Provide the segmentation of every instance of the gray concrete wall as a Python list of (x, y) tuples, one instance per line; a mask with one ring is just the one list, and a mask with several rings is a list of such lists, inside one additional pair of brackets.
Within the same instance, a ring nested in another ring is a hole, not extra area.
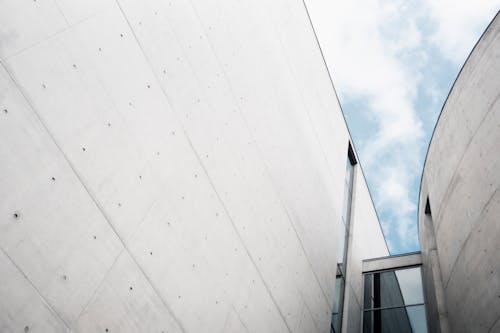
[[(431, 285), (432, 276), (441, 277), (444, 297), (437, 287), (434, 296), (428, 295), (435, 303), (445, 301), (445, 312), (434, 309), (431, 313), (447, 314), (451, 332), (496, 332), (500, 316), (500, 170), (500, 101), (500, 18), (498, 14), (474, 49), (454, 84), (440, 116), (429, 149), (422, 181), (419, 215), (419, 228), (424, 264), (427, 269), (426, 284)], [(431, 216), (425, 214), (425, 205), (428, 196), (431, 210)]]
[[(7, 0), (0, 4), (0, 332), (201, 332), (328, 332), (333, 298), (338, 234), (349, 134), (302, 1), (249, 1), (83, 0), (29, 1)], [(360, 260), (387, 252), (364, 178), (360, 169), (356, 174), (353, 234), (348, 278), (351, 286), (360, 286)], [(361, 240), (374, 236), (371, 251)]]

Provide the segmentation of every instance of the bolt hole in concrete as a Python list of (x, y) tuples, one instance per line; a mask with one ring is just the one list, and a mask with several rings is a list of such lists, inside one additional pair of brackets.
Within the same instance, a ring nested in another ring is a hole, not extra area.
[(129, 290), (132, 291), (133, 289), (132, 285), (131, 287), (130, 285)]
[(51, 177), (52, 181), (55, 181), (56, 180), (55, 177)]
[(13, 217), (16, 219), (20, 218), (19, 217), (19, 212), (18, 214), (17, 212), (13, 214)]
[(24, 332), (28, 332), (29, 330), (29, 326), (25, 326), (24, 328)]
[(8, 110), (6, 109), (2, 110), (5, 112), (3, 113), (8, 113)]

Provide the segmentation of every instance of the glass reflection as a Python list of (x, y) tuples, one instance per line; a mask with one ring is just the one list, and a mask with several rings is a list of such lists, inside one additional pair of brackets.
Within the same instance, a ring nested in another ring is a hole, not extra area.
[(427, 333), (427, 326), (422, 286), (421, 267), (413, 267), (398, 270), (377, 272), (375, 273), (365, 274), (364, 285), (364, 304), (363, 333), (387, 333), (398, 332)]
[(415, 306), (409, 306), (406, 308), (412, 329), (414, 333), (426, 333), (427, 331), (426, 323), (425, 306), (423, 305), (419, 305)]
[(406, 305), (424, 303), (422, 287), (420, 267), (414, 267), (416, 268), (404, 269), (395, 271), (396, 276), (399, 284), (404, 301), (405, 306)]
[(397, 308), (378, 310), (368, 311), (364, 313), (363, 326), (363, 333), (413, 333), (408, 315), (404, 307), (399, 308)]
[(364, 313), (363, 326), (363, 333), (427, 333), (425, 313), (424, 305), (419, 305), (417, 306), (412, 306), (377, 310), (367, 311)]
[(369, 274), (365, 275), (364, 305), (365, 309), (391, 307), (419, 304), (423, 303), (423, 294), (422, 289), (420, 267)]

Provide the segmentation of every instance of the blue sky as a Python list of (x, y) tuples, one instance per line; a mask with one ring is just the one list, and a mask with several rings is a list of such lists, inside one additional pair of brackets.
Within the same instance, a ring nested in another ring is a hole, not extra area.
[(417, 209), (420, 179), (427, 148), (434, 126), (445, 99), (462, 65), (476, 42), (488, 24), (500, 8), (500, 0), (305, 0), (345, 114), (391, 253), (395, 254), (418, 250), (417, 219)]

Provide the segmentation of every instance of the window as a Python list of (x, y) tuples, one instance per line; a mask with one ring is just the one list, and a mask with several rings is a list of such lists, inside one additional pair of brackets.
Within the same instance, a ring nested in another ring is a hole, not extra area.
[(341, 330), (345, 288), (346, 267), (346, 263), (348, 242), (350, 222), (353, 185), (354, 173), (354, 167), (357, 163), (351, 146), (349, 143), (348, 150), (348, 154), (344, 187), (344, 197), (341, 221), (339, 223), (338, 249), (335, 288), (334, 296), (335, 296), (333, 307), (331, 323), (331, 333), (339, 333)]
[(363, 333), (427, 333), (427, 326), (422, 285), (421, 267), (402, 268), (401, 269), (370, 273), (364, 274), (364, 302), (363, 325)]

